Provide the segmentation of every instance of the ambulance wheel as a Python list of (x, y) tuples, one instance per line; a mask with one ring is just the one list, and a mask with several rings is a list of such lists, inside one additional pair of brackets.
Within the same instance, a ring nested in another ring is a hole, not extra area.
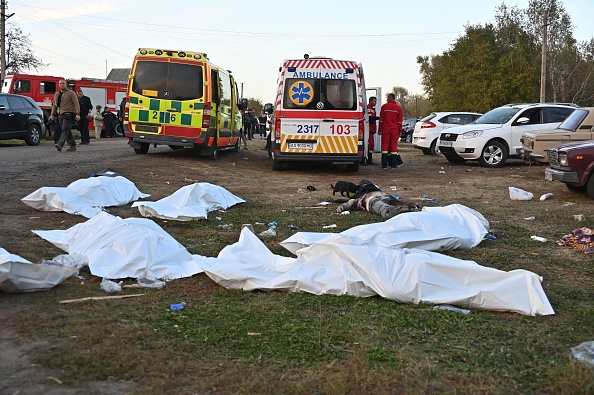
[(356, 163), (348, 164), (347, 167), (347, 171), (352, 172), (359, 172), (360, 162), (354, 162)]
[(123, 125), (121, 123), (118, 123), (117, 127), (116, 125), (116, 136), (119, 137), (125, 137), (124, 132)]
[(211, 154), (209, 156), (210, 159), (213, 160), (217, 160), (219, 155), (219, 151), (217, 146), (215, 142), (213, 145)]
[(139, 143), (141, 144), (140, 148), (134, 148), (135, 153), (138, 154), (147, 154), (150, 146), (148, 143)]
[(283, 170), (282, 169), (282, 162), (274, 159), (272, 161), (272, 170), (279, 171)]

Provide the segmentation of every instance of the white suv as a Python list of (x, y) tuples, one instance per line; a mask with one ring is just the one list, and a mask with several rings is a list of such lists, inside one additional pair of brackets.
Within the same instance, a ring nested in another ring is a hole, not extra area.
[(451, 128), (441, 133), (438, 144), (440, 151), (450, 163), (461, 164), (468, 160), (478, 160), (481, 166), (488, 167), (501, 167), (510, 156), (521, 157), (522, 145), (520, 141), (522, 134), (527, 132), (537, 134), (554, 129), (579, 106), (572, 104), (560, 104), (536, 103), (534, 104), (510, 104), (491, 110), (479, 118), (472, 124)]
[(434, 112), (422, 119), (415, 124), (412, 139), (413, 147), (421, 150), (426, 155), (432, 154), (436, 156), (440, 154), (437, 142), (442, 131), (454, 127), (471, 123), (482, 115), (481, 113), (459, 112)]

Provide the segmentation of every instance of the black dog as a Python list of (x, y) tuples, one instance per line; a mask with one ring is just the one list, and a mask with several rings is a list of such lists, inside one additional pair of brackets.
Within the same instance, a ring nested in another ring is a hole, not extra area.
[(359, 187), (358, 185), (351, 182), (345, 181), (339, 181), (334, 185), (330, 184), (333, 189), (333, 194), (334, 196), (336, 192), (340, 192), (341, 196), (345, 196), (345, 192), (347, 197), (349, 197), (351, 192), (352, 194), (356, 193)]

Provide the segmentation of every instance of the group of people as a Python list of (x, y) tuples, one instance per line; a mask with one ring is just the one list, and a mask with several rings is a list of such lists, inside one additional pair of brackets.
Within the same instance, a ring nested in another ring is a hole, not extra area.
[[(369, 100), (367, 107), (369, 115), (369, 128), (368, 151), (367, 156), (362, 159), (361, 165), (376, 165), (372, 159), (372, 153), (375, 148), (375, 134), (378, 133), (381, 137), (381, 165), (382, 169), (390, 168), (395, 169), (403, 165), (403, 161), (399, 153), (398, 144), (402, 131), (403, 117), (403, 112), (402, 107), (395, 101), (395, 94), (390, 93), (387, 98), (387, 102), (381, 108), (379, 118), (375, 109), (377, 102), (377, 98), (372, 96)], [(379, 127), (375, 124), (379, 119)]]
[(89, 124), (92, 119), (95, 132), (95, 138), (99, 139), (101, 136), (103, 125), (105, 125), (105, 137), (116, 137), (116, 127), (119, 117), (115, 115), (107, 105), (102, 112), (102, 105), (97, 105), (93, 112), (93, 106), (89, 97), (85, 96), (82, 89), (78, 89), (76, 94), (67, 85), (66, 80), (59, 80), (59, 91), (55, 93), (51, 114), (49, 118), (50, 123), (57, 123), (54, 132), (54, 136), (55, 148), (61, 152), (65, 144), (69, 144), (67, 151), (76, 151), (76, 142), (72, 133), (72, 125), (75, 121), (81, 137), (80, 145), (86, 145), (90, 144)]
[[(242, 115), (242, 125), (241, 138), (244, 144), (243, 148), (247, 150), (247, 140), (255, 139), (255, 135), (259, 133), (260, 139), (267, 138), (266, 126), (268, 122), (268, 118), (264, 111), (261, 112), (260, 116), (256, 116), (255, 112), (251, 109), (247, 109)], [(268, 143), (269, 139), (267, 139), (267, 147), (263, 149), (268, 149)]]

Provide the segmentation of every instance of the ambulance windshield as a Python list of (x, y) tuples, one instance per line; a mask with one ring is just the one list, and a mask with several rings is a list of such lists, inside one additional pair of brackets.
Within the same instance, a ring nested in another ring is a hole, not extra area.
[(132, 90), (133, 92), (140, 95), (158, 99), (177, 100), (194, 100), (203, 97), (203, 70), (201, 65), (171, 63), (165, 62), (143, 61), (137, 61), (133, 77)]
[(283, 105), (284, 109), (305, 109), (309, 110), (313, 109), (324, 110), (357, 110), (357, 93), (355, 80), (341, 79), (306, 79), (288, 78), (285, 82), (286, 87), (284, 96)]

